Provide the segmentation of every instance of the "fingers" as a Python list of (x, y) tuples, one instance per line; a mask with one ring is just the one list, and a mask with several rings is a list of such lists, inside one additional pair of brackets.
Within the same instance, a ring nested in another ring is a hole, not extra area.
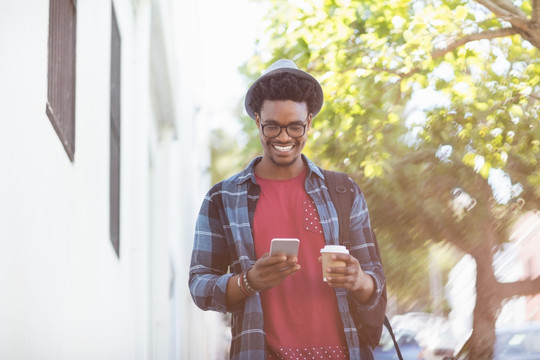
[(278, 271), (284, 275), (288, 275), (297, 271), (300, 269), (300, 265), (298, 263), (298, 258), (295, 256), (290, 257), (282, 256), (274, 256), (278, 259), (272, 259), (276, 261), (275, 262), (268, 260), (268, 266), (270, 267), (270, 271)]
[(353, 290), (358, 287), (358, 283), (361, 278), (361, 273), (362, 271), (357, 259), (350, 255), (346, 254), (337, 254), (333, 256), (333, 260), (345, 262), (346, 266), (330, 267), (326, 269), (329, 276), (327, 278), (327, 284), (332, 287), (339, 287), (344, 288), (348, 290)]
[(358, 263), (358, 260), (353, 256), (349, 254), (341, 254), (335, 253), (337, 254), (333, 254), (332, 257), (333, 260), (342, 261), (346, 262), (347, 264)]
[(281, 263), (287, 261), (290, 263), (296, 263), (299, 261), (298, 260), (297, 256), (286, 256), (285, 254), (281, 254), (270, 256), (269, 253), (265, 253), (256, 263), (260, 263), (266, 266)]
[(338, 283), (344, 283), (353, 279), (355, 279), (358, 274), (358, 270), (354, 268), (350, 267), (333, 267), (327, 269), (328, 279), (330, 279), (330, 281), (334, 281)]
[(288, 257), (284, 255), (269, 256), (265, 254), (258, 260), (250, 270), (248, 274), (250, 282), (256, 289), (267, 289), (278, 285), (288, 276), (301, 269), (298, 263), (298, 258), (295, 256)]
[(336, 274), (332, 275), (331, 275), (327, 277), (327, 284), (331, 287), (335, 287), (344, 288), (348, 290), (354, 290), (356, 282), (356, 277), (352, 274), (348, 275)]
[[(332, 257), (332, 262), (340, 262), (346, 264), (343, 266), (335, 266), (327, 268), (327, 273), (332, 274), (332, 273), (337, 274), (341, 276), (348, 275), (353, 275), (361, 268), (359, 263), (357, 259), (350, 255), (346, 254), (333, 254)], [(321, 260), (321, 258), (318, 259)]]

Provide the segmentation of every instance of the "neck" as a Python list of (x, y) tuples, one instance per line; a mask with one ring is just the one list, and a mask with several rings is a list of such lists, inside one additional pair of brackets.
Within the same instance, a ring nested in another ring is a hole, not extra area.
[(284, 180), (292, 178), (297, 176), (301, 174), (305, 167), (307, 166), (304, 162), (300, 156), (294, 163), (287, 165), (277, 165), (267, 158), (263, 157), (263, 158), (256, 166), (254, 170), (256, 175), (266, 179), (277, 180)]

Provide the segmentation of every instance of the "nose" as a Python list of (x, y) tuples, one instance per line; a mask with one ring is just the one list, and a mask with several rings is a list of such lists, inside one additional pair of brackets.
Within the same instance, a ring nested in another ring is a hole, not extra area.
[(281, 128), (280, 134), (275, 138), (279, 141), (282, 142), (286, 142), (290, 140), (291, 138), (289, 134), (287, 133), (286, 128), (287, 127), (281, 127)]

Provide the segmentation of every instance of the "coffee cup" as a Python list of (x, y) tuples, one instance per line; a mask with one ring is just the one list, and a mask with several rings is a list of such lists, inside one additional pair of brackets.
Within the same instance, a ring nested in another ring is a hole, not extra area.
[[(349, 254), (349, 252), (345, 246), (337, 245), (327, 245), (322, 249), (320, 251), (322, 259), (322, 269), (323, 281), (327, 282), (327, 269), (331, 267), (342, 267), (346, 266), (346, 261), (334, 260), (331, 257), (335, 254)], [(333, 277), (343, 276), (343, 274), (332, 274)]]

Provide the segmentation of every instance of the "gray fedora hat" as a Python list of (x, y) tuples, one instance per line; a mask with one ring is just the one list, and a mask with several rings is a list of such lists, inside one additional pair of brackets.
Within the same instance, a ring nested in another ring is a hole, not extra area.
[(260, 82), (262, 80), (275, 75), (283, 73), (290, 73), (295, 75), (302, 79), (311, 81), (315, 86), (317, 96), (315, 108), (311, 110), (314, 118), (322, 108), (324, 97), (322, 88), (319, 82), (311, 75), (306, 72), (299, 69), (293, 61), (286, 59), (280, 59), (272, 64), (269, 68), (265, 70), (261, 76), (251, 85), (246, 94), (245, 101), (245, 109), (251, 118), (255, 119), (255, 110), (250, 105), (252, 95), (254, 90)]

